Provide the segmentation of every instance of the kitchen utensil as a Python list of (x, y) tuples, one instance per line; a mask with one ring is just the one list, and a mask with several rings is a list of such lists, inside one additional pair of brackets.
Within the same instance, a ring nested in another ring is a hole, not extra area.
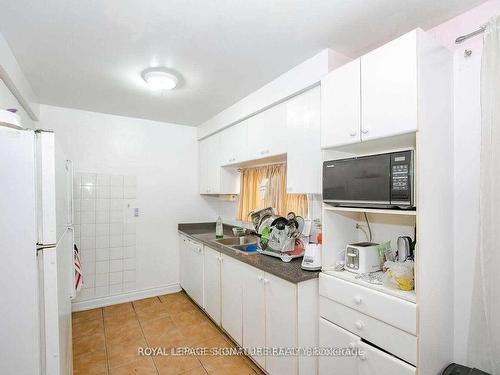
[(413, 254), (412, 241), (411, 237), (407, 236), (399, 236), (397, 240), (397, 258), (399, 262), (404, 262), (408, 259), (413, 259)]
[(321, 270), (321, 251), (322, 245), (316, 244), (307, 244), (305, 248), (304, 258), (303, 258), (301, 266), (302, 269), (312, 271), (316, 271)]

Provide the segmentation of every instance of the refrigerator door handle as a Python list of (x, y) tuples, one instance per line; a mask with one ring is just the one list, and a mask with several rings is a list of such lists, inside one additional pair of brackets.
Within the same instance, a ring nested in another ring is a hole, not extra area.
[(73, 161), (68, 159), (67, 161), (66, 159), (66, 169), (68, 173), (68, 179), (69, 181), (67, 182), (68, 186), (67, 188), (68, 192), (68, 198), (67, 196), (68, 202), (68, 221), (67, 225), (71, 227), (74, 223), (74, 195), (73, 188), (74, 172)]

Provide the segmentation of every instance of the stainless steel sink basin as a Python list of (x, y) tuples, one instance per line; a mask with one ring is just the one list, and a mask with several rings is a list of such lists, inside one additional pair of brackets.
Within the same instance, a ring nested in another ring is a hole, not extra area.
[(231, 237), (215, 240), (214, 239), (215, 242), (223, 245), (230, 246), (252, 244), (256, 244), (258, 239), (256, 236), (242, 236), (240, 237)]
[[(256, 253), (256, 243), (250, 243), (252, 244), (235, 245), (230, 247), (238, 251), (248, 254)], [(251, 248), (250, 250), (248, 249)]]

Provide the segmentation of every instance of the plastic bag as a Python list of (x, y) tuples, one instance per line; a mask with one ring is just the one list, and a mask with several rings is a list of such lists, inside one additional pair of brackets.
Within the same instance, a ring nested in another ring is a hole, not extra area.
[(384, 276), (384, 284), (388, 286), (395, 287), (405, 291), (409, 291), (414, 289), (414, 261), (408, 260), (404, 262), (397, 262), (389, 261), (385, 262), (384, 267), (388, 269)]

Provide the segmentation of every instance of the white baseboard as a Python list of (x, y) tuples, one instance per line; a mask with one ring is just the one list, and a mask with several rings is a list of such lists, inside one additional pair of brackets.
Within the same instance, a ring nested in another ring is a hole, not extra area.
[(182, 290), (179, 283), (172, 284), (154, 288), (128, 292), (116, 295), (76, 302), (72, 302), (72, 310), (73, 312), (86, 310), (103, 307), (116, 304), (123, 303), (156, 296), (178, 292)]

